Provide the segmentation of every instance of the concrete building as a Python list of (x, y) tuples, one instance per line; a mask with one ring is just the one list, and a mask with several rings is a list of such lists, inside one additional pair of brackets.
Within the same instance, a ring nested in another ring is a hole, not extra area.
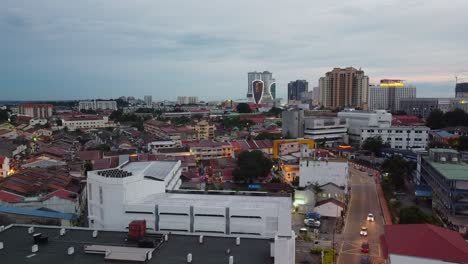
[(0, 178), (4, 178), (8, 176), (10, 172), (10, 160), (9, 158), (4, 156), (0, 156)]
[(331, 147), (343, 143), (348, 143), (347, 132), (347, 121), (345, 118), (333, 117), (311, 116), (306, 116), (304, 110), (292, 110), (282, 112), (282, 132), (284, 137), (288, 136), (294, 138), (303, 138), (314, 139), (318, 143)]
[(361, 134), (363, 129), (368, 127), (372, 127), (376, 129), (385, 128), (391, 127), (392, 121), (392, 115), (384, 110), (368, 111), (361, 111), (347, 110), (345, 111), (339, 112), (337, 116), (347, 120), (349, 141), (352, 144), (356, 145), (360, 144), (361, 140)]
[(151, 108), (152, 108), (152, 96), (148, 95), (147, 95), (143, 97), (145, 98), (144, 99), (146, 107)]
[(423, 153), (418, 156), (418, 168), (421, 179), (415, 181), (431, 186), (432, 192), (432, 205), (433, 209), (445, 222), (445, 224), (462, 233), (467, 233), (468, 221), (468, 164), (464, 163), (460, 161), (460, 153), (451, 149), (430, 149), (428, 154)]
[(124, 230), (132, 220), (146, 220), (147, 228), (159, 232), (170, 232), (174, 234), (253, 238), (265, 239), (269, 238), (275, 240), (271, 245), (275, 252), (282, 252), (281, 256), (275, 255), (274, 264), (293, 264), (295, 260), (295, 236), (291, 228), (291, 213), (292, 209), (291, 196), (282, 194), (274, 196), (258, 193), (252, 196), (247, 193), (223, 191), (212, 192), (188, 191), (176, 191), (180, 183), (180, 162), (132, 162), (123, 164), (116, 169), (88, 172), (88, 180), (87, 184), (89, 215), (89, 227), (108, 230)]
[(215, 138), (215, 134), (214, 133), (216, 129), (215, 125), (214, 124), (210, 124), (208, 121), (204, 120), (203, 120), (199, 122), (194, 126), (194, 127), (197, 136), (197, 140), (212, 140)]
[(52, 116), (53, 109), (53, 105), (49, 104), (39, 104), (27, 103), (25, 104), (21, 104), (19, 107), (19, 115), (23, 115), (35, 118), (44, 119), (46, 119)]
[(390, 80), (386, 79), (380, 81), (380, 85), (376, 86), (369, 86), (369, 110), (387, 110), (393, 112), (400, 110), (400, 100), (403, 98), (416, 98), (416, 87), (407, 85), (401, 80)]
[(255, 102), (256, 104), (265, 103), (271, 103), (274, 101), (276, 94), (276, 84), (275, 80), (272, 76), (272, 73), (267, 71), (262, 72), (248, 72), (248, 79), (247, 100), (250, 102)]
[(438, 109), (443, 112), (452, 111), (458, 108), (468, 112), (468, 98), (402, 98), (400, 101), (400, 110), (404, 111), (407, 115), (411, 115), (420, 116), (423, 118), (427, 118), (433, 109)]
[(327, 108), (334, 108), (355, 107), (365, 109), (367, 109), (368, 99), (369, 77), (364, 74), (364, 71), (356, 69), (352, 67), (346, 68), (335, 68), (331, 71), (326, 73), (325, 77), (321, 77), (319, 80), (320, 93), (321, 99), (320, 101), (321, 105)]
[(199, 101), (198, 97), (194, 96), (178, 96), (177, 99), (177, 103), (181, 105), (198, 104), (199, 102)]
[(67, 128), (70, 131), (74, 131), (78, 129), (87, 129), (106, 128), (115, 127), (116, 123), (110, 122), (107, 116), (70, 116), (62, 119), (62, 126)]
[(308, 92), (308, 82), (305, 80), (295, 80), (297, 81), (292, 81), (288, 83), (288, 103), (291, 101), (301, 101), (306, 98), (304, 98), (304, 94)]
[(116, 101), (98, 101), (95, 100), (91, 101), (80, 101), (79, 104), (78, 109), (79, 111), (84, 110), (90, 110), (90, 109), (95, 111), (98, 110), (117, 110), (117, 105)]
[(319, 160), (315, 160), (311, 158), (305, 158), (300, 160), (299, 174), (300, 172), (299, 181), (299, 187), (305, 187), (318, 183), (319, 185), (323, 185), (328, 183), (332, 183), (344, 188), (346, 192), (348, 188), (349, 173), (348, 175), (348, 164), (346, 160), (337, 159), (333, 160), (323, 159)]
[(203, 141), (187, 143), (191, 154), (195, 157), (197, 161), (204, 160), (234, 157), (234, 150), (232, 145), (228, 143), (224, 142), (218, 142), (203, 140)]
[(179, 146), (180, 145), (173, 141), (156, 141), (148, 143), (147, 147), (149, 152), (154, 154), (160, 152), (160, 150), (165, 149), (169, 149), (179, 147)]
[(423, 126), (393, 126), (388, 128), (370, 127), (363, 127), (361, 130), (361, 145), (368, 137), (381, 137), (384, 143), (389, 144), (392, 149), (423, 150), (428, 147), (429, 139), (429, 134), (430, 128)]

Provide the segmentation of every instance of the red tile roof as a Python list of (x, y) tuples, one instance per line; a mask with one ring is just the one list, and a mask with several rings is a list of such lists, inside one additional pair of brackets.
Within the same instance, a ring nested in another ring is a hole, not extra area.
[(93, 150), (89, 151), (79, 151), (78, 156), (80, 160), (95, 160), (102, 159), (102, 152), (97, 150)]
[(76, 202), (78, 198), (78, 194), (74, 192), (68, 191), (63, 189), (59, 189), (61, 190), (58, 190), (48, 194), (43, 200), (47, 200), (53, 197), (57, 197), (75, 202)]
[(4, 156), (0, 156), (0, 164), (3, 164), (6, 157)]
[(24, 197), (19, 195), (8, 192), (1, 190), (0, 191), (0, 201), (3, 201), (9, 203), (18, 203), (23, 201), (24, 199)]
[(325, 199), (316, 203), (315, 207), (329, 203), (332, 203), (339, 206), (343, 208), (345, 207), (345, 204), (342, 202), (334, 198), (327, 198), (329, 199)]
[(408, 224), (404, 225), (386, 225), (384, 228), (385, 234), (383, 237), (385, 255), (394, 254), (440, 260), (448, 262), (463, 263), (468, 263), (468, 243), (464, 240), (460, 234), (454, 231), (429, 224)]

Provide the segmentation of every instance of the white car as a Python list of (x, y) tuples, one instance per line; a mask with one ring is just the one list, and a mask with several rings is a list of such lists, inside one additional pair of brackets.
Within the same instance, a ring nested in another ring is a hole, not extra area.
[(367, 217), (367, 221), (369, 221), (374, 222), (374, 215), (371, 213), (369, 213)]
[(367, 231), (367, 227), (363, 226), (364, 227), (361, 227), (360, 235), (363, 236), (367, 236), (368, 235)]

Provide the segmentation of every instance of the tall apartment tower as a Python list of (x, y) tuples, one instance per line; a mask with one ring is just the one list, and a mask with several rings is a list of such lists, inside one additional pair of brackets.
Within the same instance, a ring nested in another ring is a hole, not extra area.
[(464, 82), (466, 83), (460, 82), (462, 83), (456, 83), (455, 94), (456, 94), (455, 97), (458, 98), (468, 98), (468, 83)]
[(305, 80), (295, 80), (297, 81), (292, 81), (288, 83), (288, 103), (291, 101), (300, 101), (304, 99), (304, 94), (308, 92), (308, 82)]
[(145, 97), (144, 95), (144, 100), (147, 107), (150, 108), (152, 107), (152, 96), (148, 95), (146, 95)]
[(275, 98), (276, 94), (276, 87), (275, 80), (272, 76), (272, 72), (265, 71), (263, 72), (248, 72), (248, 84), (247, 99), (252, 102), (254, 102), (258, 104), (263, 103), (268, 103), (272, 102)]
[(320, 94), (320, 103), (325, 107), (332, 108), (355, 107), (367, 109), (368, 98), (369, 78), (362, 70), (358, 70), (352, 67), (346, 68), (335, 68), (331, 71), (326, 73), (325, 77), (321, 77), (319, 80)]
[(388, 110), (394, 112), (400, 110), (400, 100), (407, 98), (416, 98), (416, 87), (406, 85), (403, 80), (395, 80), (385, 79), (380, 81), (380, 85), (376, 86), (369, 86), (369, 110)]

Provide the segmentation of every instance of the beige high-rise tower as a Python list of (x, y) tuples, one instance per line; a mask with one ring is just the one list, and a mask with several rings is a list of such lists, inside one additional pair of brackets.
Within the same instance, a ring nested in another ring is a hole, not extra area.
[(319, 80), (320, 100), (321, 105), (328, 108), (339, 108), (348, 107), (361, 108), (367, 110), (369, 82), (369, 77), (364, 74), (364, 71), (356, 69), (352, 67), (348, 67), (346, 68), (335, 68), (331, 71), (326, 73), (325, 77), (321, 77)]

